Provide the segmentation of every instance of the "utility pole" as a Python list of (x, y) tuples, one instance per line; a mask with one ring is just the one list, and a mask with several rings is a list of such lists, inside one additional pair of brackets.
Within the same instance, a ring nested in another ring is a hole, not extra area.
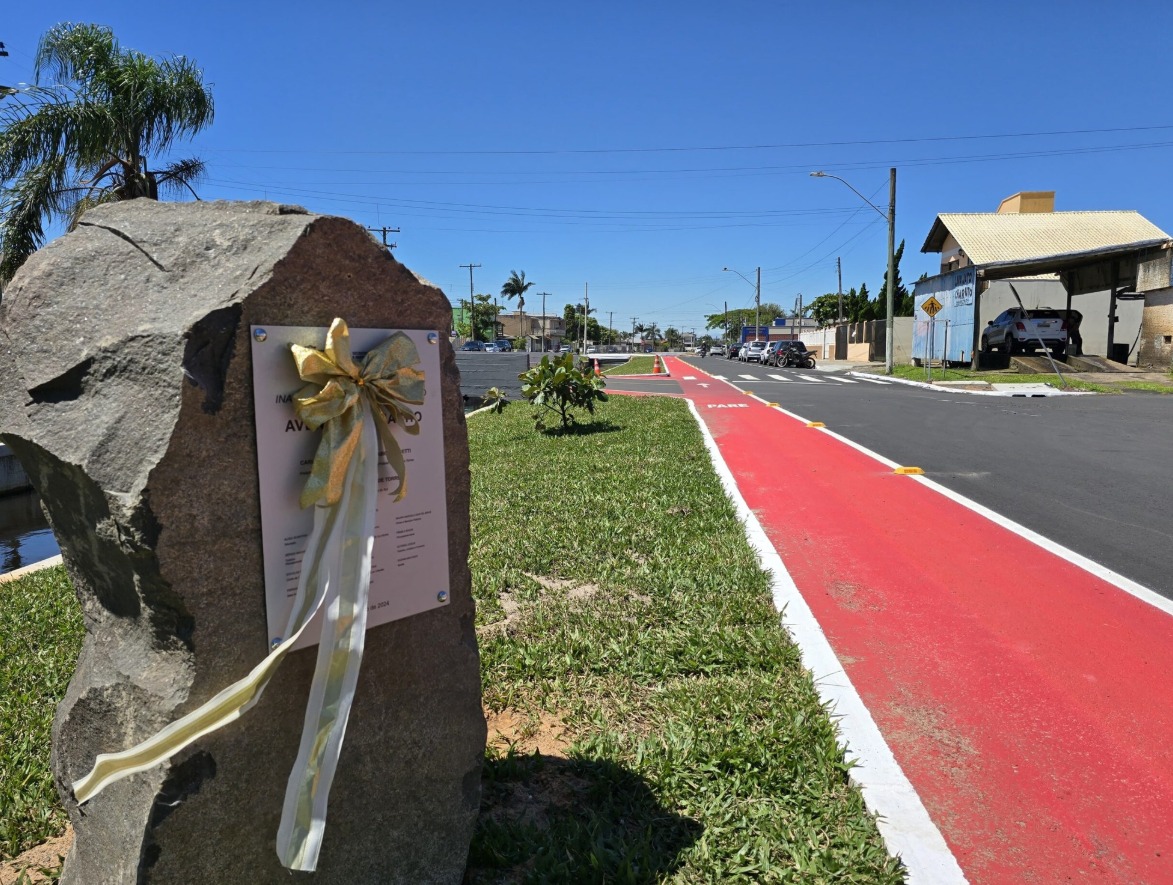
[[(614, 339), (613, 320), (613, 311), (609, 311), (609, 322), (608, 327), (609, 335), (609, 339)], [(614, 342), (608, 341), (609, 344)]]
[(724, 321), (723, 325), (724, 331), (725, 345), (728, 347), (731, 343), (729, 335), (729, 329), (728, 314), (727, 301), (723, 302), (724, 308)]
[(470, 264), (464, 265), (460, 265), (460, 267), (469, 269), (470, 283), (470, 297), (469, 301), (470, 305), (472, 336), (473, 342), (478, 340), (476, 324), (476, 316), (474, 295), (473, 274), (473, 268), (480, 268), (480, 264)]
[(844, 319), (843, 310), (842, 281), (841, 260), (838, 256), (837, 259), (838, 289), (838, 323), (842, 324)]
[(387, 237), (388, 233), (398, 233), (402, 231), (398, 228), (389, 228), (385, 226), (379, 228), (367, 227), (367, 230), (373, 233), (377, 232), (381, 233), (382, 243), (384, 247), (390, 251), (396, 247), (398, 243), (388, 243)]
[(587, 327), (589, 316), (589, 283), (584, 283), (584, 315), (583, 322), (581, 354), (585, 355), (587, 344)]
[(755, 341), (760, 341), (760, 277), (761, 273), (760, 266), (757, 269), (755, 292)]
[(888, 272), (886, 292), (885, 369), (885, 374), (889, 375), (893, 374), (894, 356), (894, 303), (895, 249), (894, 241), (895, 233), (896, 189), (896, 167), (891, 167), (890, 172), (890, 196), (888, 218)]
[(544, 354), (547, 350), (547, 330), (546, 307), (546, 298), (550, 293), (543, 292), (539, 293), (542, 299), (542, 351)]
[(636, 328), (638, 317), (631, 317), (632, 323), (632, 329), (631, 338), (629, 342), (629, 352), (634, 354), (634, 339), (636, 332)]

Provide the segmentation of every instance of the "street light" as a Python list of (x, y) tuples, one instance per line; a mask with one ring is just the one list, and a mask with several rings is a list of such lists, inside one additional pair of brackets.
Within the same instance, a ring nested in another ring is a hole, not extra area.
[(894, 311), (895, 244), (896, 170), (893, 166), (890, 170), (890, 196), (888, 212), (884, 212), (843, 178), (820, 171), (811, 172), (810, 177), (829, 178), (836, 179), (845, 185), (888, 221), (888, 236), (887, 253), (888, 263), (886, 295), (885, 364), (885, 372), (889, 375), (893, 373), (894, 329), (893, 315)]
[(760, 341), (760, 265), (756, 270), (756, 284), (750, 280), (738, 271), (727, 267), (723, 267), (723, 272), (733, 272), (739, 276), (752, 286), (755, 286), (755, 341)]

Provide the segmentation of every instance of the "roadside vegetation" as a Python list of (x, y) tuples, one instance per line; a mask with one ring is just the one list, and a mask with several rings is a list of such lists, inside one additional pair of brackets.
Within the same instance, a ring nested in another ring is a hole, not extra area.
[(80, 651), (84, 630), (80, 609), (63, 566), (55, 566), (0, 585), (0, 859), (6, 859), (64, 831), (68, 819), (57, 797), (49, 767), (51, 728), (57, 704), (64, 694)]
[(653, 374), (654, 356), (641, 355), (633, 356), (626, 362), (605, 367), (601, 370), (607, 375)]
[(471, 418), (473, 578), (489, 734), (482, 811), (470, 858), (470, 882), (900, 882), (903, 869), (887, 852), (853, 785), (829, 719), (771, 602), (768, 576), (760, 570), (712, 468), (694, 420), (684, 403), (666, 398), (613, 398), (598, 407), (595, 421), (561, 435), (535, 433), (522, 409)]
[[(539, 433), (524, 406), (470, 418), (472, 570), (489, 741), (486, 753), (481, 814), (470, 853), (467, 882), (847, 882), (903, 882), (903, 867), (889, 855), (850, 777), (832, 723), (771, 603), (768, 575), (760, 569), (709, 462), (698, 428), (684, 403), (670, 398), (618, 398), (598, 403), (593, 421)], [(63, 568), (57, 567), (0, 587), (0, 856), (8, 857), (66, 828), (49, 772), (50, 730), (54, 709), (65, 690), (82, 638), (81, 617)]]
[[(893, 366), (893, 374), (897, 377), (918, 381), (982, 381), (994, 384), (1038, 384), (1045, 383), (1057, 388), (1064, 387), (1057, 374), (1051, 373), (1040, 373), (1034, 374), (1009, 372), (975, 371), (968, 369), (932, 369), (930, 378), (925, 368), (905, 365)], [(1146, 391), (1160, 393), (1173, 393), (1173, 376), (1166, 382), (1147, 380), (1130, 380), (1127, 375), (1121, 375), (1118, 380), (1107, 382), (1090, 382), (1064, 375), (1069, 389), (1101, 393), (1119, 393), (1125, 391)]]

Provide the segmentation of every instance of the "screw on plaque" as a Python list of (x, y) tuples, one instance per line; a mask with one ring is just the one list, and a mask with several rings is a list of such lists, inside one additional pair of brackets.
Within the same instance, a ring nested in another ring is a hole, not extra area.
[(447, 591), (439, 591), (437, 594), (437, 601), (441, 603), (446, 603), (448, 600), (448, 595), (449, 595)]
[(438, 333), (434, 332), (429, 332), (427, 335), (427, 340), (429, 344), (437, 344), (439, 339)]
[(270, 644), (271, 649), (277, 648), (281, 643), (283, 641), (281, 637), (274, 637), (271, 641), (271, 646)]
[(254, 330), (253, 335), (254, 339), (258, 342), (264, 342), (267, 338), (267, 332), (262, 328), (258, 328)]

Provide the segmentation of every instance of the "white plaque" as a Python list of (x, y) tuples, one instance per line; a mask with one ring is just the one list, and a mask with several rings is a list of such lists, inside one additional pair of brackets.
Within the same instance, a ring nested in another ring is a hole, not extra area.
[[(448, 538), (438, 333), (433, 331), (403, 330), (416, 345), (425, 377), (426, 401), (417, 408), (419, 435), (410, 435), (393, 423), (391, 429), (402, 448), (409, 479), (407, 495), (399, 502), (394, 501), (395, 474), (380, 449), (377, 512), (369, 597), (368, 628), (447, 604), (449, 597)], [(270, 642), (279, 638), (286, 625), (297, 588), (303, 555), (313, 521), (312, 510), (299, 507), (299, 496), (309, 475), (321, 433), (305, 429), (294, 412), (293, 395), (306, 385), (299, 378), (291, 351), (292, 343), (324, 349), (326, 327), (251, 326), (255, 413), (267, 619)], [(350, 342), (356, 362), (396, 330), (350, 329)], [(301, 648), (318, 644), (320, 633), (320, 614), (294, 647)]]

